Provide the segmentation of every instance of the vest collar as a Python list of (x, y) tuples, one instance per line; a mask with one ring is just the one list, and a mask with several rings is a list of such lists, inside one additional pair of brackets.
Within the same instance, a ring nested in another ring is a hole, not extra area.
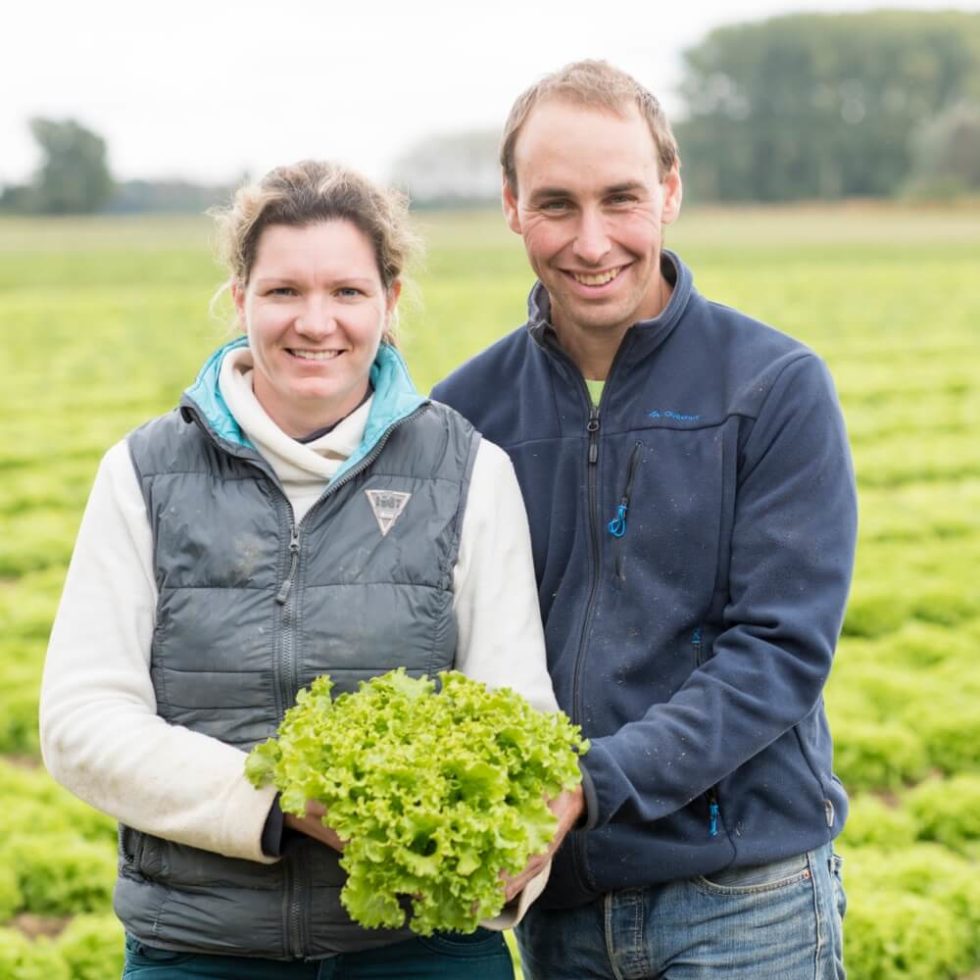
[[(429, 401), (418, 393), (410, 377), (404, 361), (396, 349), (387, 344), (381, 344), (371, 369), (370, 380), (375, 393), (362, 442), (335, 475), (334, 479), (366, 457), (388, 430)], [(247, 346), (247, 338), (242, 336), (224, 345), (211, 355), (201, 369), (195, 382), (184, 392), (180, 405), (183, 415), (197, 419), (216, 439), (236, 449), (256, 451), (241, 429), (221, 394), (218, 381), (223, 358), (230, 351)]]

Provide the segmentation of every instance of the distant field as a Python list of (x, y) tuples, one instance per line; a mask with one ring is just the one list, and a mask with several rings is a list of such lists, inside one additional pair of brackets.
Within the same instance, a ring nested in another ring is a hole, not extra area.
[[(851, 980), (937, 980), (980, 971), (980, 275), (980, 211), (867, 207), (688, 210), (667, 241), (694, 267), (696, 286), (713, 299), (737, 306), (805, 340), (828, 361), (838, 384), (852, 439), (861, 495), (861, 538), (855, 586), (827, 699), (837, 745), (837, 769), (853, 796), (852, 818), (841, 842), (850, 901), (845, 928)], [(93, 980), (118, 975), (120, 933), (107, 909), (115, 867), (112, 824), (64, 796), (37, 767), (36, 694), (46, 639), (84, 502), (101, 452), (139, 422), (172, 406), (206, 354), (227, 337), (227, 304), (207, 312), (221, 275), (209, 255), (209, 225), (201, 218), (98, 218), (66, 221), (0, 221), (0, 353), (7, 374), (0, 395), (0, 791), (0, 977)], [(460, 361), (521, 322), (530, 278), (520, 241), (507, 231), (499, 214), (420, 215), (429, 250), (402, 312), (403, 347), (419, 386), (426, 389)]]

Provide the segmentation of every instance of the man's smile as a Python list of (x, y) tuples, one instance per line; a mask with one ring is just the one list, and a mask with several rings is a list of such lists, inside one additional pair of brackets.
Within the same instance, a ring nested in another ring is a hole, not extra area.
[(566, 274), (580, 284), (589, 287), (599, 287), (604, 286), (615, 280), (627, 266), (623, 265), (618, 267), (598, 272), (589, 273), (566, 270)]

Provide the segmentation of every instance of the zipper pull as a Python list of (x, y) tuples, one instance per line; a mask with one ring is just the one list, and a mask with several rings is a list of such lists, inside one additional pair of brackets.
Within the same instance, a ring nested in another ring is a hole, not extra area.
[(586, 427), (589, 437), (589, 447), (588, 460), (589, 464), (595, 464), (597, 461), (597, 455), (598, 449), (597, 442), (599, 427), (599, 411), (598, 406), (592, 405), (590, 413), (590, 417)]
[(287, 600), (298, 565), (300, 546), (300, 541), (298, 529), (292, 526), (289, 547), (291, 558), (288, 574), (276, 596), (276, 602), (282, 606)]
[(608, 523), (607, 528), (610, 534), (617, 538), (623, 537), (627, 529), (627, 513), (629, 508), (633, 485), (638, 464), (643, 448), (641, 443), (636, 443), (631, 454), (627, 471), (626, 483), (620, 503), (617, 508), (616, 517)]
[(617, 509), (617, 514), (615, 518), (608, 523), (607, 527), (609, 532), (613, 537), (620, 538), (625, 535), (627, 526), (626, 519), (629, 503), (628, 498), (624, 497)]
[(709, 795), (709, 835), (713, 837), (717, 836), (719, 828), (719, 806), (714, 791), (711, 791)]

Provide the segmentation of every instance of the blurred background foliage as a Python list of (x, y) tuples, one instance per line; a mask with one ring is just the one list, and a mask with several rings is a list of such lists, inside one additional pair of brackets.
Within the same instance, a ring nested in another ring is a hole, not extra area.
[[(674, 121), (681, 148), (687, 200), (697, 202), (774, 202), (911, 196), (930, 199), (980, 195), (980, 13), (881, 10), (861, 13), (794, 14), (718, 28), (684, 53), (680, 93), (684, 109)], [(74, 120), (35, 118), (29, 124), (44, 158), (30, 183), (0, 191), (0, 212), (51, 214), (152, 211), (198, 211), (227, 197), (234, 183), (204, 186), (187, 181), (112, 180), (106, 142)], [(390, 180), (408, 190), (416, 207), (468, 207), (495, 201), (499, 191), (496, 129), (431, 133), (405, 150), (392, 167)]]

